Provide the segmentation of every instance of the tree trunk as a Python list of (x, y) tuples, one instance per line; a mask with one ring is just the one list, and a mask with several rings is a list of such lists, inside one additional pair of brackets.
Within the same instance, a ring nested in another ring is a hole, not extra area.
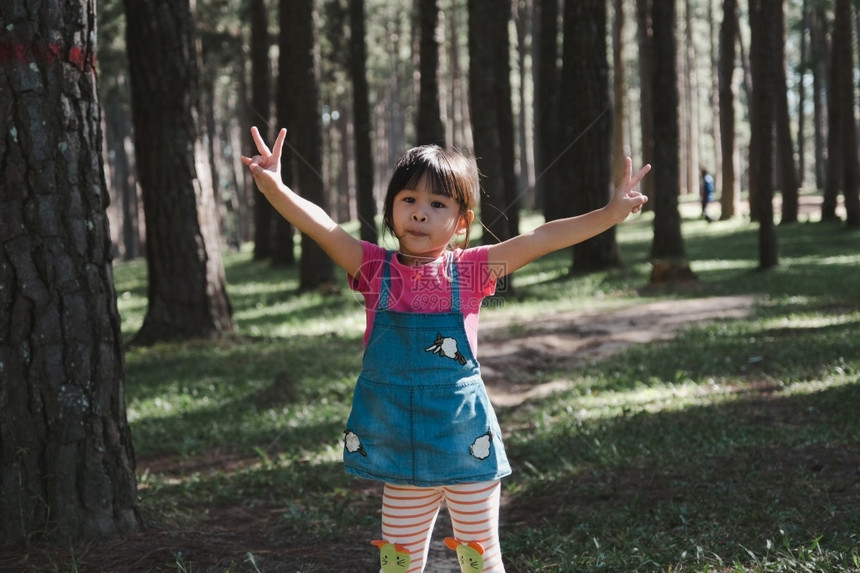
[(535, 133), (535, 206), (542, 207), (545, 220), (561, 219), (569, 209), (560, 199), (558, 179), (560, 169), (556, 164), (559, 159), (557, 155), (560, 150), (557, 119), (559, 111), (558, 98), (560, 75), (557, 64), (558, 54), (558, 2), (554, 0), (535, 0), (536, 15), (535, 19), (534, 58), (534, 87), (535, 109), (534, 113)]
[(60, 4), (29, 2), (22, 8), (19, 0), (0, 0), (0, 11), (4, 16), (0, 47), (9, 58), (2, 67), (0, 107), (0, 206), (0, 430), (0, 548), (43, 539), (61, 542), (102, 538), (136, 531), (142, 525), (138, 513), (133, 451), (124, 402), (124, 365), (120, 320), (116, 305), (107, 214), (108, 194), (102, 169), (100, 119), (95, 70), (95, 3), (78, 0)]
[(684, 176), (686, 193), (698, 195), (700, 166), (699, 142), (702, 137), (699, 120), (698, 83), (696, 48), (693, 38), (693, 26), (692, 11), (689, 0), (684, 1), (684, 54), (681, 68), (685, 70), (683, 84), (685, 92), (685, 98), (684, 109), (686, 110), (687, 122), (685, 126), (687, 157), (684, 166)]
[(832, 89), (836, 96), (836, 105), (839, 109), (841, 138), (841, 142), (838, 148), (830, 147), (830, 157), (841, 153), (842, 184), (847, 226), (853, 227), (860, 226), (860, 165), (858, 165), (858, 150), (855, 108), (855, 95), (853, 78), (852, 15), (850, 0), (836, 0), (834, 19), (832, 68), (833, 74)]
[(375, 221), (377, 209), (374, 193), (374, 171), (372, 141), (372, 133), (366, 63), (367, 53), (365, 35), (365, 0), (350, 0), (350, 57), (349, 62), (353, 91), (353, 99), (355, 158), (356, 196), (358, 218), (360, 222), (360, 238), (371, 243), (378, 242), (378, 232)]
[(451, 3), (447, 18), (449, 33), (449, 58), (451, 90), (449, 99), (450, 103), (449, 124), (450, 140), (453, 146), (462, 149), (473, 148), (469, 120), (468, 92), (467, 83), (464, 79), (460, 59), (460, 30), (459, 15), (461, 11), (456, 3)]
[(781, 224), (790, 224), (798, 221), (799, 185), (794, 156), (794, 147), (792, 139), (787, 94), (787, 81), (785, 69), (785, 27), (784, 2), (780, 0), (774, 14), (775, 19), (771, 24), (774, 28), (774, 34), (777, 40), (773, 54), (774, 62), (774, 79), (776, 86), (774, 93), (775, 98), (776, 146), (776, 160), (782, 198)]
[(735, 62), (735, 49), (738, 35), (737, 24), (737, 0), (723, 0), (723, 19), (720, 30), (719, 87), (719, 117), (723, 163), (722, 161), (721, 216), (722, 221), (735, 217), (740, 190), (738, 172), (737, 151), (735, 147), (735, 99), (737, 92), (734, 78)]
[[(505, 177), (502, 163), (501, 134), (496, 100), (498, 96), (496, 74), (498, 67), (494, 60), (498, 52), (496, 44), (501, 38), (496, 29), (497, 18), (492, 17), (498, 6), (491, 0), (468, 0), (470, 106), (472, 111), (473, 140), (479, 169), (482, 174), (481, 217), (485, 230), (484, 243), (502, 242), (511, 236), (506, 215), (507, 205), (505, 193)], [(499, 291), (503, 292), (504, 283), (500, 285)]]
[[(654, 128), (654, 89), (653, 85), (654, 57), (653, 32), (651, 10), (652, 0), (636, 0), (637, 36), (639, 51), (640, 97), (640, 116), (642, 145), (642, 164), (654, 164), (655, 153)], [(655, 177), (644, 177), (641, 183), (641, 191), (652, 201), (655, 197)], [(650, 201), (644, 207), (650, 210), (654, 208), (654, 203)], [(674, 140), (677, 144), (677, 135)]]
[(807, 38), (809, 28), (810, 14), (808, 0), (802, 0), (800, 31), (800, 61), (798, 71), (797, 133), (798, 163), (797, 167), (798, 181), (800, 188), (804, 187), (806, 163), (806, 125), (807, 89), (805, 83), (805, 78), (810, 64), (809, 51), (809, 44)]
[(616, 186), (623, 176), (625, 167), (625, 157), (631, 154), (629, 146), (625, 145), (624, 128), (625, 124), (626, 96), (625, 42), (624, 38), (625, 20), (625, 0), (613, 0), (614, 16), (612, 32), (613, 44), (613, 83), (612, 87), (613, 95), (612, 172), (612, 184)]
[[(564, 165), (564, 188), (572, 190), (573, 214), (578, 215), (606, 206), (612, 181), (612, 121), (606, 37), (607, 6), (605, 0), (578, 0), (565, 3), (562, 87), (562, 100), (570, 103), (563, 107), (562, 121), (565, 141), (576, 141)], [(573, 247), (573, 269), (577, 271), (590, 271), (620, 265), (620, 258), (614, 227), (605, 232)]]
[[(282, 40), (285, 35), (287, 77), (294, 81), (285, 82), (282, 78), (280, 85), (281, 90), (291, 91), (295, 106), (292, 145), (295, 149), (295, 158), (293, 165), (296, 175), (296, 190), (305, 198), (326, 209), (327, 205), (322, 178), (322, 134), (317, 57), (317, 46), (315, 28), (316, 15), (313, 0), (283, 0), (280, 8), (286, 13), (281, 23), (287, 25), (281, 29)], [(323, 287), (332, 283), (334, 278), (332, 261), (319, 245), (303, 233), (301, 238), (300, 289), (304, 290)]]
[(417, 118), (417, 144), (435, 144), (445, 147), (445, 129), (441, 118), (438, 79), (439, 53), (439, 43), (436, 38), (439, 11), (438, 0), (419, 0), (420, 30), (420, 57), (419, 67), (420, 81), (419, 102)]
[[(294, 87), (300, 80), (300, 76), (291, 76), (294, 72), (290, 66), (291, 47), (289, 35), (286, 31), (291, 24), (289, 20), (295, 18), (289, 8), (291, 1), (281, 0), (279, 4), (279, 48), (278, 71), (275, 98), (277, 125), (288, 129), (286, 141), (291, 143), (283, 148), (281, 165), (283, 182), (288, 186), (295, 187), (294, 164), (295, 151), (292, 142), (295, 138), (296, 104)], [(277, 213), (273, 213), (273, 236), (272, 265), (280, 267), (291, 267), (295, 265), (294, 228), (288, 221)]]
[(518, 86), (517, 91), (520, 104), (517, 116), (518, 121), (517, 158), (517, 187), (518, 195), (522, 198), (520, 205), (526, 204), (533, 205), (533, 147), (531, 129), (532, 124), (531, 115), (534, 106), (527, 106), (527, 87), (529, 79), (527, 58), (530, 38), (528, 31), (531, 27), (532, 9), (531, 0), (519, 0), (514, 2), (517, 45)]
[(149, 344), (162, 340), (215, 336), (232, 331), (234, 327), (220, 251), (221, 239), (213, 188), (204, 184), (208, 176), (206, 163), (201, 164), (201, 140), (199, 136), (198, 63), (193, 21), (188, 1), (164, 0), (125, 0), (126, 18), (137, 25), (126, 27), (138, 171), (142, 190), (146, 223), (149, 305), (143, 325), (134, 343)]
[(750, 165), (751, 184), (755, 181), (758, 220), (759, 224), (759, 268), (763, 270), (778, 265), (777, 239), (773, 219), (773, 189), (772, 182), (773, 160), (773, 140), (776, 97), (774, 52), (778, 49), (776, 29), (774, 22), (778, 17), (775, 12), (781, 9), (781, 0), (750, 0), (750, 18), (751, 36), (750, 59), (753, 84), (751, 108), (751, 150), (755, 146), (757, 160)]
[(715, 17), (714, 0), (708, 0), (709, 50), (710, 78), (711, 82), (709, 94), (709, 105), (711, 113), (711, 131), (714, 153), (713, 173), (715, 178), (715, 188), (720, 188), (722, 184), (722, 167), (724, 159), (722, 153), (722, 138), (720, 128), (720, 83), (719, 78), (720, 74), (719, 65), (719, 31)]
[(104, 113), (106, 129), (105, 136), (107, 148), (113, 151), (111, 165), (111, 179), (116, 199), (115, 204), (119, 209), (117, 229), (120, 233), (117, 239), (117, 251), (123, 260), (131, 260), (138, 257), (140, 252), (139, 227), (137, 217), (138, 203), (136, 179), (130, 157), (133, 152), (129, 143), (132, 137), (130, 120), (127, 110), (120, 99), (120, 92), (127, 82), (118, 82), (114, 89), (104, 92)]
[(501, 215), (507, 218), (507, 229), (508, 237), (517, 235), (519, 231), (520, 192), (518, 187), (515, 166), (515, 134), (511, 80), (509, 26), (512, 16), (511, 4), (505, 4), (504, 10), (497, 6), (491, 11), (494, 35), (495, 35), (493, 62), (495, 67), (494, 76), (495, 95), (493, 101), (495, 106), (500, 140), (500, 154), (504, 191), (504, 211)]
[(680, 169), (678, 153), (679, 128), (678, 119), (678, 86), (676, 60), (676, 16), (675, 3), (655, 0), (651, 8), (651, 19), (653, 31), (653, 57), (650, 70), (654, 95), (653, 108), (654, 163), (657, 167), (653, 173), (654, 196), (654, 237), (651, 249), (651, 258), (657, 260), (668, 260), (679, 264), (685, 257), (685, 250), (681, 230), (681, 220), (678, 208), (678, 197), (680, 185)]
[(825, 189), (826, 183), (827, 163), (825, 155), (826, 145), (825, 127), (827, 123), (825, 116), (825, 86), (827, 82), (827, 61), (829, 50), (827, 45), (826, 20), (823, 6), (816, 6), (811, 12), (810, 34), (811, 54), (811, 66), (813, 78), (814, 139), (815, 159), (815, 184), (817, 189), (821, 190)]
[[(266, 0), (250, 0), (249, 10), (250, 32), (251, 86), (251, 116), (253, 123), (257, 126), (264, 141), (269, 142), (272, 135), (270, 127), (271, 115), (271, 83), (270, 79), (272, 71), (268, 55), (270, 44), (268, 30)], [(273, 245), (272, 234), (272, 220), (279, 215), (252, 182), (254, 190), (254, 246), (253, 259), (258, 260), (267, 260), (272, 254)], [(248, 144), (250, 149), (254, 149), (252, 140), (248, 134)]]

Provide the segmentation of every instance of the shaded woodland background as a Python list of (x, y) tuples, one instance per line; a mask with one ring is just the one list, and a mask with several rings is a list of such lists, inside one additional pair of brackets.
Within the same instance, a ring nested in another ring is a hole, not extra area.
[[(152, 289), (165, 299), (195, 280), (165, 262), (180, 257), (178, 245), (197, 243), (173, 235), (198, 215), (209, 251), (253, 241), (255, 258), (279, 265), (300, 265), (303, 289), (332, 283), (333, 265), (315, 245), (298, 236), (258, 196), (238, 157), (252, 150), (247, 128), (258, 124), (269, 141), (282, 125), (290, 131), (284, 169), (286, 183), (329, 210), (339, 222), (358, 221), (362, 239), (378, 240), (377, 214), (392, 163), (411, 145), (430, 143), (453, 146), (475, 154), (484, 177), (480, 221), (490, 242), (518, 234), (521, 209), (539, 209), (548, 220), (600, 208), (625, 155), (657, 167), (643, 185), (655, 214), (653, 258), (685, 266), (677, 204), (679, 195), (699, 193), (703, 169), (716, 176), (720, 219), (744, 216), (761, 224), (759, 260), (763, 269), (779, 263), (773, 224), (797, 222), (800, 192), (822, 195), (821, 219), (834, 222), (843, 189), (848, 225), (860, 224), (854, 67), (856, 14), (849, 1), (781, 0), (652, 2), (648, 0), (561, 2), (518, 0), (512, 2), (423, 0), (393, 2), (234, 0), (206, 1), (179, 13), (106, 0), (100, 4), (100, 71), (112, 236), (121, 259), (147, 254), (155, 272)], [(213, 307), (195, 316), (174, 305), (153, 306), (137, 341), (152, 342), (180, 329), (197, 334), (232, 329), (217, 254), (202, 271), (217, 296), (196, 306)], [(573, 249), (572, 269), (588, 271), (621, 264), (613, 230)], [(173, 213), (176, 203), (165, 188), (199, 185), (198, 212)], [(184, 106), (187, 140), (165, 137), (160, 126), (175, 120), (166, 111)], [(184, 184), (163, 168), (173, 157), (195, 155)], [(167, 31), (181, 29), (186, 49), (167, 49), (154, 58), (155, 49), (171, 46)], [(774, 194), (779, 198), (779, 213), (773, 214)]]
[[(466, 150), (475, 150), (469, 94), (469, 21), (466, 1), (348, 2), (344, 0), (314, 2), (312, 68), (291, 82), (283, 18), (300, 28), (290, 11), (295, 2), (222, 0), (198, 2), (193, 24), (200, 48), (200, 69), (197, 90), (207, 173), (217, 197), (223, 236), (233, 245), (267, 237), (255, 222), (253, 186), (236, 157), (251, 150), (247, 126), (259, 125), (272, 140), (274, 128), (287, 125), (293, 147), (300, 146), (289, 101), (307, 81), (317, 83), (318, 172), (327, 204), (340, 222), (359, 219), (360, 181), (372, 173), (372, 196), (378, 204), (393, 162), (410, 145), (434, 141)], [(514, 0), (510, 14), (493, 2), (482, 21), (500, 17), (507, 55), (494, 92), (487, 67), (474, 71), (473, 91), (487, 89), (479, 114), (494, 106), (511, 108), (498, 124), (509, 133), (497, 142), (514, 176), (518, 207), (565, 211), (543, 195), (561, 159), (575, 160), (576, 149), (564, 149), (595, 120), (613, 124), (614, 155), (631, 154), (636, 165), (647, 162), (654, 129), (644, 107), (663, 103), (669, 96), (661, 91), (653, 102), (642, 92), (654, 79), (646, 63), (654, 50), (649, 1), (574, 2), (566, 9), (556, 2)], [(750, 188), (752, 78), (750, 17), (755, 14), (745, 1), (684, 0), (666, 23), (675, 40), (678, 103), (672, 111), (678, 116), (678, 192), (698, 194), (701, 167), (714, 173), (723, 198), (722, 217), (735, 216), (737, 199)], [(775, 190), (825, 190), (828, 177), (828, 117), (839, 67), (852, 74), (850, 53), (858, 50), (848, 33), (849, 51), (836, 59), (833, 1), (793, 0), (763, 3), (764, 19), (777, 25), (772, 82), (780, 108), (775, 115), (777, 129), (772, 178)], [(121, 258), (138, 257), (145, 246), (144, 221), (135, 171), (128, 62), (124, 36), (125, 19), (121, 2), (100, 1), (100, 79), (112, 205), (112, 232)], [(292, 250), (270, 236), (256, 247), (260, 256), (289, 264)], [(591, 116), (580, 104), (583, 90), (597, 90), (603, 105)], [(605, 42), (587, 36), (576, 25), (608, 35)], [(563, 205), (570, 189), (552, 187)], [(581, 43), (606, 48), (588, 53), (589, 45), (572, 46), (575, 34)], [(855, 11), (844, 21), (856, 29)], [(733, 167), (728, 182), (724, 165)], [(366, 139), (357, 146), (357, 130)], [(841, 180), (830, 186), (840, 191)]]

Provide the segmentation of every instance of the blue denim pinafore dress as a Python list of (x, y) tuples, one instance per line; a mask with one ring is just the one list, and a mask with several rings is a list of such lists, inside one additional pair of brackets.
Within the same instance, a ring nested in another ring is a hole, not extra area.
[(447, 254), (452, 300), (451, 311), (442, 313), (405, 313), (390, 310), (390, 251), (384, 265), (381, 290), (373, 327), (365, 350), (361, 372), (354, 392), (352, 408), (344, 435), (344, 462), (347, 473), (365, 478), (424, 487), (493, 480), (511, 474), (496, 416), (489, 400), (467, 337), (460, 305), (458, 272), (452, 253)]

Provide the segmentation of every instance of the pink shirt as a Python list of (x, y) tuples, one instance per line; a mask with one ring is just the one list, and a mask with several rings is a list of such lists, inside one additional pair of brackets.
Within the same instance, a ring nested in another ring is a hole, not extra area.
[[(395, 253), (391, 255), (389, 309), (394, 311), (432, 313), (449, 312), (451, 308), (451, 284), (445, 254), (436, 260), (423, 265), (411, 266), (402, 264)], [(487, 264), (487, 246), (466, 249), (456, 249), (454, 253), (460, 285), (460, 305), (464, 318), (465, 328), (473, 354), (477, 357), (477, 333), (479, 312), (484, 297), (494, 294), (497, 277), (491, 273)], [(350, 287), (364, 296), (366, 311), (366, 327), (364, 339), (366, 345), (372, 331), (381, 285), (384, 265), (387, 254), (386, 249), (370, 242), (362, 242), (364, 253), (362, 267), (356, 275), (349, 277)]]

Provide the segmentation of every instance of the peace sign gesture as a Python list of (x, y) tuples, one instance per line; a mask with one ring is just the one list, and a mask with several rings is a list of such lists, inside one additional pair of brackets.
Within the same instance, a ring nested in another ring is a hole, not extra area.
[(279, 132), (271, 151), (263, 140), (257, 127), (255, 126), (251, 128), (252, 136), (259, 154), (252, 157), (241, 156), (241, 160), (248, 167), (258, 186), (265, 195), (272, 185), (276, 186), (281, 180), (281, 159), (283, 146), (286, 135), (286, 129), (282, 128)]

